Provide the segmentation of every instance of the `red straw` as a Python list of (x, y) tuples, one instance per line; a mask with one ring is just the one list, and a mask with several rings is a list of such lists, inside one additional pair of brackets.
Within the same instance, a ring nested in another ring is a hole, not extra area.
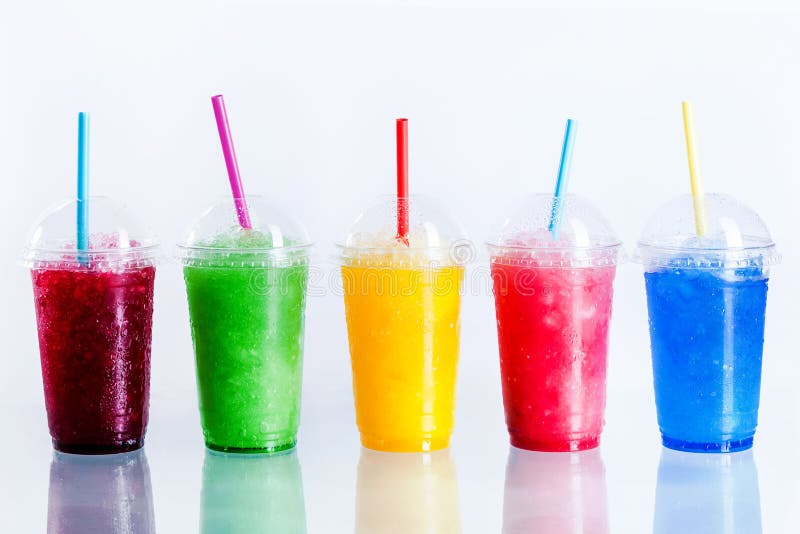
[(252, 227), (245, 198), (240, 174), (234, 149), (233, 142), (224, 101), (222, 95), (216, 95), (211, 98), (221, 143), (235, 205), (240, 226), (245, 229), (250, 229)]
[(404, 118), (396, 119), (397, 155), (397, 239), (407, 245), (409, 244), (408, 238), (409, 226), (408, 199), (408, 120)]

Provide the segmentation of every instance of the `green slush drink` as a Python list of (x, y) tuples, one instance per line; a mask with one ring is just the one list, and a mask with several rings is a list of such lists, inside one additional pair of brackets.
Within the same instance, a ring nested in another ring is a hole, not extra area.
[(308, 273), (308, 246), (286, 238), (272, 224), (267, 231), (233, 227), (207, 240), (185, 246), (184, 270), (193, 342), (195, 351), (200, 414), (206, 446), (214, 450), (236, 452), (275, 452), (292, 448), (295, 444), (299, 422), (302, 376), (304, 313)]

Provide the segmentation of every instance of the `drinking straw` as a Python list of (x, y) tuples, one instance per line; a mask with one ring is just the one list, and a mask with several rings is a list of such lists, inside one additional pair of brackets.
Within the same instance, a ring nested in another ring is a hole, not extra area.
[(248, 208), (246, 202), (240, 174), (234, 148), (232, 136), (223, 97), (222, 95), (216, 95), (211, 98), (223, 153), (229, 178), (232, 193), (240, 226), (245, 229), (252, 229)]
[(88, 195), (89, 170), (88, 166), (89, 152), (89, 114), (85, 112), (78, 112), (78, 153), (76, 231), (76, 247), (78, 251), (78, 262), (83, 265), (88, 263), (89, 238), (88, 221), (89, 212)]
[(698, 236), (705, 236), (707, 227), (706, 214), (702, 177), (699, 170), (698, 155), (694, 122), (694, 117), (692, 104), (687, 101), (682, 101), (682, 107), (683, 121), (689, 167), (691, 187), (695, 220), (696, 232)]
[(406, 245), (409, 245), (408, 238), (409, 227), (408, 198), (408, 122), (406, 118), (396, 119), (397, 166), (397, 239)]
[(566, 127), (554, 197), (550, 220), (548, 228), (554, 241), (558, 239), (560, 233), (560, 229), (563, 213), (563, 197), (565, 196), (569, 178), (575, 134), (577, 123), (571, 119), (567, 119)]

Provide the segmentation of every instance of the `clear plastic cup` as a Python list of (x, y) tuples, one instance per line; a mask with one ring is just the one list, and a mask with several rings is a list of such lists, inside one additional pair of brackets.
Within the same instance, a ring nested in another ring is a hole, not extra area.
[(448, 446), (453, 427), (457, 362), (459, 353), (460, 311), (460, 292), (464, 271), (464, 261), (469, 259), (471, 249), (460, 227), (439, 204), (427, 198), (413, 196), (402, 201), (408, 207), (410, 226), (407, 246), (396, 237), (397, 199), (393, 197), (380, 198), (356, 220), (339, 249), (353, 378), (356, 416), (362, 444), (367, 448), (385, 451), (410, 452), (438, 450)]
[(488, 244), (495, 301), (504, 407), (511, 444), (518, 448), (541, 451), (575, 451), (597, 447), (604, 422), (608, 332), (612, 308), (613, 283), (620, 254), (620, 242), (602, 215), (584, 199), (570, 194), (562, 200), (563, 215), (559, 237), (555, 241), (548, 229), (554, 199), (552, 195), (533, 195), (524, 202), (519, 210), (507, 218)]
[(305, 309), (311, 243), (303, 227), (281, 211), (258, 197), (247, 197), (252, 229), (239, 226), (234, 202), (229, 198), (220, 200), (204, 212), (190, 229), (180, 249), (186, 287), (195, 355), (201, 422), (206, 446), (219, 451), (276, 452), (294, 447), (300, 418)]
[(149, 466), (143, 449), (123, 454), (95, 456), (84, 456), (54, 452), (50, 470), (47, 525), (47, 532), (62, 534), (111, 533), (155, 534), (155, 520)]
[(663, 448), (659, 465), (655, 495), (654, 534), (665, 534), (697, 532), (728, 534), (742, 533), (758, 534), (762, 532), (758, 474), (751, 450), (725, 455), (698, 455)]
[(644, 267), (648, 306), (656, 404), (663, 445), (672, 449), (701, 452), (729, 452), (746, 449), (752, 445), (758, 416), (767, 289), (770, 267), (780, 260), (766, 226), (757, 214), (731, 197), (720, 195), (706, 195), (707, 236), (696, 236), (691, 195), (683, 195), (664, 205), (651, 217), (639, 241), (638, 256)]
[(301, 470), (296, 451), (292, 450), (281, 454), (229, 454), (206, 449), (203, 471), (200, 525), (200, 534), (250, 534), (254, 532), (263, 532), (287, 534), (306, 534), (305, 504)]
[(60, 451), (87, 454), (99, 454), (130, 451), (142, 447), (148, 418), (154, 277), (159, 245), (155, 237), (121, 206), (104, 197), (92, 197), (89, 201), (89, 251), (79, 253), (76, 249), (76, 200), (64, 202), (43, 214), (31, 233), (24, 255), (24, 264), (30, 269), (33, 285), (45, 398), (50, 432), (54, 447)]

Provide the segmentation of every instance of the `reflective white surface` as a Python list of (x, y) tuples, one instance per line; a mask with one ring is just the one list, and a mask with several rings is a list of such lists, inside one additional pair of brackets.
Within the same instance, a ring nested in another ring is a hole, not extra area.
[(385, 534), (396, 532), (422, 532), (455, 533), (462, 532), (456, 468), (449, 450), (414, 454), (395, 454), (372, 451), (362, 448), (359, 461), (356, 491), (355, 522), (355, 532), (362, 534), (372, 533)]
[(305, 503), (300, 465), (295, 451), (272, 456), (258, 455), (235, 455), (218, 453), (206, 450), (204, 459), (200, 511), (200, 530), (203, 534), (253, 532), (254, 528), (266, 532), (280, 532), (290, 534), (306, 532)]
[(47, 533), (77, 534), (91, 532), (110, 532), (124, 534), (151, 534), (156, 532), (150, 474), (145, 452), (141, 450), (130, 453), (102, 456), (81, 456), (54, 452), (50, 468), (48, 500)]
[(664, 449), (659, 466), (654, 527), (654, 534), (682, 532), (761, 533), (761, 505), (757, 470), (753, 458), (752, 450), (729, 454), (691, 454)]
[(521, 534), (530, 532), (557, 533), (609, 533), (608, 520), (607, 488), (604, 463), (599, 449), (574, 453), (546, 453), (521, 450), (511, 447), (506, 471), (503, 514), (503, 534)]
[[(502, 522), (502, 533), (602, 534), (610, 532), (605, 468), (600, 449), (576, 453), (539, 453), (510, 448), (505, 476)], [(416, 454), (390, 454), (361, 449), (358, 463), (354, 520), (356, 533), (462, 533), (462, 517), (456, 468), (450, 450)], [(761, 533), (761, 506), (757, 472), (752, 451), (723, 455), (691, 454), (662, 449), (655, 495), (654, 534), (700, 532), (727, 534)], [(90, 533), (151, 534), (157, 532), (150, 472), (144, 450), (131, 453), (91, 457), (54, 453), (50, 468), (47, 523), (47, 533)], [(205, 450), (200, 495), (199, 532), (203, 534), (274, 532), (290, 534), (307, 532), (306, 510), (301, 469), (296, 451), (275, 455), (228, 455)], [(35, 530), (36, 521), (17, 525)]]
[(797, 467), (790, 454), (768, 454), (759, 449), (727, 455), (710, 455), (674, 452), (652, 444), (628, 449), (610, 445), (580, 453), (538, 453), (511, 448), (501, 439), (488, 439), (482, 444), (461, 434), (449, 450), (416, 454), (381, 453), (360, 448), (350, 425), (334, 415), (343, 430), (325, 441), (304, 432), (298, 450), (273, 456), (220, 454), (203, 449), (191, 414), (168, 425), (155, 421), (144, 451), (113, 456), (85, 457), (51, 452), (40, 415), (19, 411), (9, 419), (27, 430), (13, 448), (4, 445), (2, 464), (5, 481), (2, 495), (8, 532), (95, 533), (197, 532), (202, 534), (241, 533), (463, 533), (501, 532), (506, 533), (601, 534), (623, 532), (748, 534), (766, 532), (789, 532), (797, 497)]

